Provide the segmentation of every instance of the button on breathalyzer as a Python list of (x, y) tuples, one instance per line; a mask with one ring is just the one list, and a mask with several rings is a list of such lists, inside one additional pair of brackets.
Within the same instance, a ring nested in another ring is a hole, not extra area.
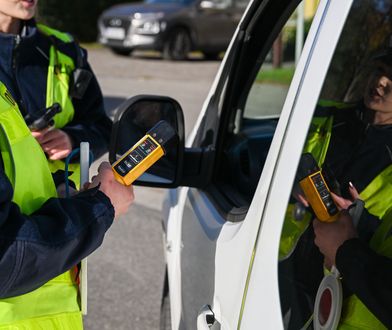
[(141, 139), (118, 160), (112, 165), (112, 167), (116, 180), (125, 185), (130, 185), (141, 175), (157, 161), (167, 153), (165, 148), (173, 142), (177, 135), (173, 128), (166, 121), (160, 121), (152, 128), (147, 132), (145, 136)]
[(299, 184), (303, 191), (307, 200), (312, 208), (316, 216), (320, 221), (327, 222), (332, 222), (337, 219), (338, 211), (327, 184), (321, 171), (311, 153), (307, 153), (302, 155), (299, 167), (302, 173), (302, 177), (299, 182)]

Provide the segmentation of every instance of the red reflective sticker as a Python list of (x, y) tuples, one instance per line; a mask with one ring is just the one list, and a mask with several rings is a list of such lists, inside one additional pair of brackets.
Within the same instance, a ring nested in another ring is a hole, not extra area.
[(319, 321), (322, 326), (326, 324), (330, 316), (332, 305), (332, 293), (330, 289), (326, 288), (322, 294), (321, 297), (319, 305)]

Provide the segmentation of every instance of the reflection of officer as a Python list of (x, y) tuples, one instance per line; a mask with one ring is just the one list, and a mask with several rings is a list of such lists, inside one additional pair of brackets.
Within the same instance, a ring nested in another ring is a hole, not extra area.
[(161, 103), (150, 101), (142, 101), (135, 104), (134, 111), (132, 112), (133, 116), (133, 120), (132, 122), (143, 130), (147, 131), (151, 128), (163, 118), (163, 108)]
[(161, 120), (160, 104), (156, 102), (150, 101), (147, 102), (141, 101), (132, 105), (132, 111), (127, 111), (122, 121), (123, 124), (119, 126), (118, 133), (118, 141), (129, 141), (129, 142), (119, 147), (124, 149), (122, 150), (116, 150), (118, 154), (123, 154), (133, 145), (143, 138), (148, 131), (157, 123)]
[[(360, 299), (360, 303), (367, 307), (371, 313), (365, 313), (357, 314), (357, 323), (372, 329), (380, 328), (378, 320), (382, 322), (387, 328), (392, 328), (392, 285), (391, 281), (392, 275), (392, 238), (391, 234), (392, 222), (392, 210), (387, 212), (381, 221), (367, 212), (363, 212), (359, 223), (362, 227), (360, 237), (348, 212), (342, 211), (337, 221), (332, 223), (323, 223), (317, 220), (313, 221), (313, 226), (315, 234), (315, 243), (329, 263), (336, 266), (344, 280), (345, 286)], [(351, 203), (335, 196), (335, 200), (340, 207), (346, 207)], [(366, 242), (370, 233), (372, 237), (370, 243)], [(366, 225), (370, 230), (363, 230)]]
[[(303, 152), (311, 152), (323, 169), (327, 166), (340, 184), (342, 195), (348, 197), (350, 190), (350, 180), (354, 183), (361, 195), (369, 212), (380, 218), (384, 216), (392, 204), (391, 186), (385, 182), (392, 182), (391, 152), (392, 148), (392, 77), (392, 53), (390, 52), (373, 58), (368, 65), (373, 68), (368, 76), (362, 102), (352, 105), (341, 105), (317, 107)], [(280, 285), (287, 290), (281, 290), (282, 309), (286, 314), (290, 309), (293, 321), (290, 325), (301, 328), (308, 320), (313, 310), (312, 303), (323, 275), (323, 257), (314, 245), (313, 229), (308, 226), (313, 216), (308, 213), (301, 221), (286, 217), (282, 233), (280, 250), (282, 259), (279, 265)], [(372, 319), (371, 314), (355, 295), (345, 289), (345, 297), (340, 325), (353, 327), (363, 320)], [(383, 327), (376, 318), (370, 328)]]

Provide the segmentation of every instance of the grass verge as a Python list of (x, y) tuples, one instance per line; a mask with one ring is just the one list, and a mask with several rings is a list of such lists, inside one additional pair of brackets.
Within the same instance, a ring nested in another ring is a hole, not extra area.
[(284, 85), (289, 85), (291, 81), (294, 74), (295, 68), (293, 67), (289, 67), (285, 68), (280, 68), (264, 70), (259, 72), (257, 76), (256, 81), (260, 83), (268, 83)]

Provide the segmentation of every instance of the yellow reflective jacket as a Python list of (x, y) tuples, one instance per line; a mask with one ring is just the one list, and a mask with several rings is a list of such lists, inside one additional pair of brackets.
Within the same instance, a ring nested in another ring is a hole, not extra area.
[[(62, 111), (54, 116), (55, 128), (62, 128), (72, 121), (74, 114), (74, 107), (71, 99), (69, 95), (70, 83), (72, 73), (75, 68), (75, 64), (72, 58), (62, 53), (56, 48), (55, 44), (52, 44), (50, 48), (48, 72), (47, 76), (46, 107), (51, 107), (54, 103), (58, 103), (61, 105)], [(68, 34), (53, 29), (41, 24), (37, 24), (38, 30), (47, 36), (56, 38), (65, 43), (73, 42), (73, 38)], [(69, 179), (74, 182), (75, 186), (79, 188), (80, 178), (80, 169), (79, 164), (69, 164), (69, 171), (73, 172)], [(59, 160), (48, 160), (51, 172), (54, 173), (58, 170), (64, 170), (65, 165), (63, 161)]]
[[(361, 198), (365, 203), (366, 209), (372, 214), (381, 219), (392, 204), (392, 165), (388, 166), (377, 175), (360, 194)], [(311, 153), (318, 163), (321, 169), (324, 163), (331, 137), (333, 121), (333, 115), (324, 117), (314, 117), (306, 140), (303, 152), (307, 152)], [(311, 220), (311, 216), (308, 212), (301, 221), (296, 220), (293, 215), (293, 205), (289, 204), (286, 213), (284, 224), (282, 230), (279, 252), (279, 259), (282, 260), (291, 255), (299, 239), (308, 226)]]
[[(23, 213), (30, 214), (39, 208), (48, 199), (57, 195), (55, 187), (45, 155), (26, 125), (16, 103), (7, 91), (5, 86), (0, 82), (0, 148), (4, 166), (4, 170), (14, 189), (13, 201), (18, 204)], [(0, 300), (0, 330), (39, 330), (53, 330), (57, 329), (72, 330), (82, 329), (82, 319), (78, 301), (78, 291), (74, 271), (69, 271), (48, 282), (39, 288), (29, 293), (18, 296)]]
[[(392, 164), (377, 175), (360, 194), (361, 199), (365, 202), (366, 209), (372, 214), (382, 219), (392, 204)], [(339, 329), (349, 330), (352, 329), (385, 329), (381, 322), (369, 311), (354, 294), (344, 301), (340, 325)], [(308, 152), (312, 154), (321, 168), (324, 162), (330, 142), (333, 122), (333, 115), (324, 117), (314, 117), (306, 141), (303, 153)], [(289, 205), (282, 231), (279, 254), (280, 260), (289, 257), (294, 250), (298, 241), (308, 226), (311, 220), (311, 216), (308, 212), (301, 221), (294, 220), (293, 211), (293, 205)], [(376, 252), (383, 251), (381, 254), (392, 256), (392, 241), (387, 243), (381, 238), (382, 234), (376, 234), (384, 229), (380, 228), (371, 240), (371, 244)], [(392, 223), (392, 218), (390, 222), (389, 227)]]

